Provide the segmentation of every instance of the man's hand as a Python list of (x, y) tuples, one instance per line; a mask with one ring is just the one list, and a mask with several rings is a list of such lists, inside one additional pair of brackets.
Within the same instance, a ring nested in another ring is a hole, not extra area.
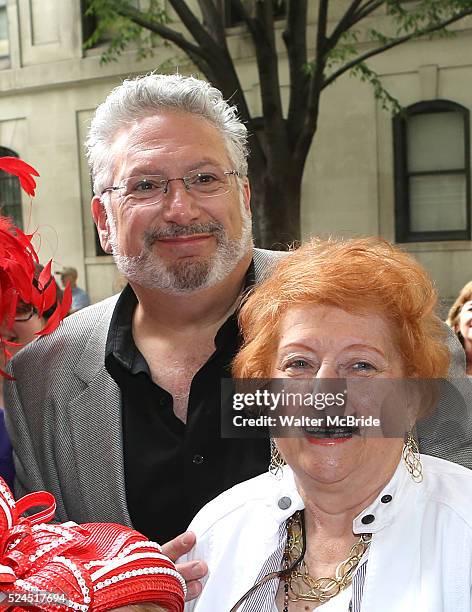
[[(205, 562), (201, 560), (187, 562), (178, 564), (175, 566), (187, 583), (187, 591), (186, 602), (198, 597), (201, 592), (202, 586), (199, 580), (203, 578), (208, 572), (208, 568)], [(183, 555), (188, 553), (194, 546), (196, 542), (196, 537), (194, 533), (190, 532), (185, 532), (162, 546), (162, 552), (174, 562)]]

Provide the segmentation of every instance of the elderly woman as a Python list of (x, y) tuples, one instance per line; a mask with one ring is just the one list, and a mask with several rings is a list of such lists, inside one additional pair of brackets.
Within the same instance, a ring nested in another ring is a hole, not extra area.
[[(197, 546), (190, 557), (206, 559), (210, 572), (200, 598), (186, 606), (187, 611), (293, 612), (297, 611), (350, 612), (471, 612), (472, 546), (472, 473), (463, 467), (429, 456), (419, 456), (410, 432), (404, 438), (363, 435), (362, 428), (324, 426), (299, 430), (299, 436), (277, 438), (272, 468), (281, 463), (279, 453), (287, 465), (275, 476), (270, 472), (229, 489), (202, 509), (190, 526), (197, 533)], [(401, 379), (415, 379), (436, 378), (446, 376), (449, 358), (440, 321), (434, 314), (436, 296), (431, 282), (416, 260), (387, 243), (371, 239), (343, 241), (313, 241), (283, 259), (270, 279), (254, 290), (240, 312), (244, 344), (234, 363), (235, 378), (284, 378), (287, 382), (312, 380), (311, 386), (327, 387), (344, 378), (353, 388), (365, 384), (385, 396), (385, 385), (401, 388)], [(406, 429), (413, 425), (424, 398), (419, 398)], [(391, 405), (398, 403), (396, 395), (383, 398)]]
[(464, 349), (466, 356), (466, 371), (468, 375), (472, 375), (472, 280), (464, 286), (449, 312), (447, 322), (455, 332)]

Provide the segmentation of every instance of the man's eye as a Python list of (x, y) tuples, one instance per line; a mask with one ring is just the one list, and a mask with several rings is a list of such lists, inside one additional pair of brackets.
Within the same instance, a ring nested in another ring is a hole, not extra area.
[(138, 192), (149, 191), (153, 189), (158, 189), (160, 185), (161, 182), (155, 181), (146, 180), (142, 180), (137, 183), (133, 186), (133, 191)]
[(200, 173), (194, 177), (193, 178), (191, 182), (194, 184), (198, 184), (203, 185), (211, 184), (218, 180), (218, 179), (214, 174), (208, 173)]

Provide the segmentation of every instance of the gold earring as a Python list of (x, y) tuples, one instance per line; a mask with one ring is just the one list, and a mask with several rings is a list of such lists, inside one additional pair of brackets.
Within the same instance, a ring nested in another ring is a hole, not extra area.
[(276, 445), (274, 440), (270, 437), (270, 445), (271, 453), (270, 462), (269, 466), (268, 471), (279, 480), (282, 478), (282, 469), (285, 464), (285, 462), (278, 449)]
[(406, 466), (406, 468), (414, 482), (419, 483), (423, 481), (423, 473), (419, 450), (417, 443), (410, 430), (406, 435), (403, 448), (402, 456)]

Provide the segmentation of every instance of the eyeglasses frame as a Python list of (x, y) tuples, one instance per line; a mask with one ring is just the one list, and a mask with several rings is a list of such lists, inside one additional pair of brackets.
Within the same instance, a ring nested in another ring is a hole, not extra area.
[(35, 308), (31, 306), (31, 310), (27, 316), (25, 313), (24, 317), (26, 318), (22, 318), (15, 315), (14, 321), (17, 322), (26, 322), (30, 320), (37, 312)]
[[(163, 179), (165, 183), (163, 194), (165, 196), (168, 192), (168, 186), (170, 182), (178, 180), (182, 181), (187, 191), (190, 191), (191, 189), (187, 182), (190, 177), (188, 175), (183, 177), (178, 177)], [(119, 190), (124, 189), (124, 186), (117, 185), (115, 186), (111, 186), (106, 188), (101, 192), (101, 196), (108, 192), (114, 192)], [(242, 174), (236, 170), (232, 170), (228, 171), (224, 171), (223, 174), (227, 176), (232, 175), (241, 178)], [(142, 176), (154, 177), (162, 175), (159, 175), (148, 174)], [(126, 180), (134, 177), (128, 177)], [(213, 196), (205, 196), (208, 197), (215, 197)], [(205, 174), (202, 171), (201, 174)]]

